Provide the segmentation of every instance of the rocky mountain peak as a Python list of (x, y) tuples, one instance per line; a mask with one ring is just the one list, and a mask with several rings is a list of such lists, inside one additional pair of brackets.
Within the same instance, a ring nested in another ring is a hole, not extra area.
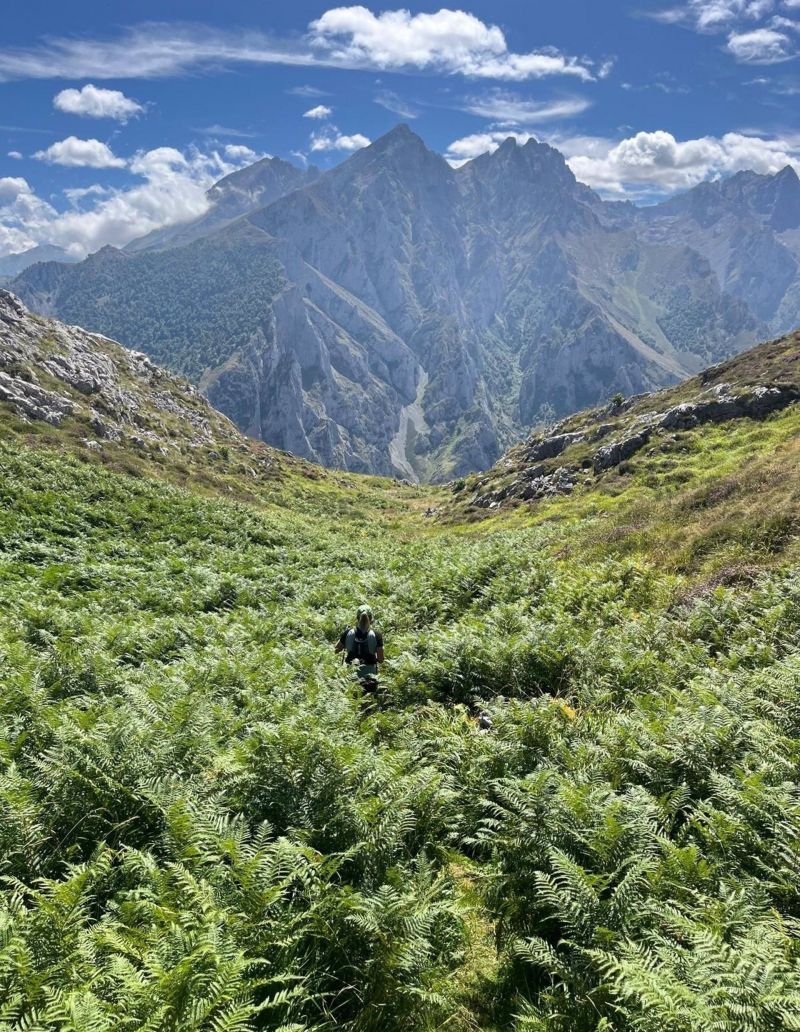
[(341, 167), (345, 169), (355, 167), (361, 167), (378, 163), (390, 168), (409, 169), (424, 166), (443, 166), (449, 169), (447, 162), (439, 155), (429, 149), (421, 138), (405, 124), (401, 123), (369, 145), (356, 153)]

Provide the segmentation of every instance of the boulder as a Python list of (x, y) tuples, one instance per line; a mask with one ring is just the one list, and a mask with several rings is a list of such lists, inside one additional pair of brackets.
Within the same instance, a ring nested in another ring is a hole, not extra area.
[(652, 432), (650, 427), (645, 427), (637, 433), (623, 439), (600, 448), (594, 455), (592, 459), (592, 465), (595, 473), (600, 473), (626, 460), (635, 454), (650, 438)]
[(585, 439), (585, 434), (578, 432), (573, 433), (562, 433), (549, 436), (533, 444), (526, 453), (526, 458), (531, 461), (540, 461), (558, 456), (570, 446), (579, 443)]

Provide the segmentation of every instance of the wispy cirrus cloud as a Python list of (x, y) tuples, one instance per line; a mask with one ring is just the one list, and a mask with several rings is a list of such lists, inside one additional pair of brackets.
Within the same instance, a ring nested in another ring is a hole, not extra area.
[(192, 131), (208, 136), (213, 136), (235, 138), (255, 138), (257, 134), (253, 132), (225, 126), (216, 123), (208, 126), (196, 128)]
[(404, 100), (396, 93), (390, 90), (383, 89), (379, 91), (373, 99), (374, 103), (405, 119), (413, 120), (418, 117), (420, 113), (417, 107)]
[[(570, 55), (548, 45), (520, 52), (511, 50), (502, 29), (462, 10), (442, 9), (433, 13), (412, 14), (407, 10), (390, 10), (375, 14), (363, 5), (332, 8), (310, 23), (303, 36), (274, 38), (256, 29), (225, 30), (207, 25), (150, 22), (134, 25), (111, 38), (47, 37), (38, 46), (0, 48), (0, 80), (72, 78), (156, 78), (186, 74), (195, 70), (247, 64), (274, 64), (388, 71), (421, 71), (483, 79), (519, 81), (562, 75), (588, 81), (605, 74), (609, 65)], [(295, 91), (309, 97), (314, 87), (295, 87)]]
[(566, 97), (543, 101), (527, 98), (507, 90), (496, 89), (483, 94), (465, 98), (458, 106), (460, 110), (482, 117), (490, 119), (502, 125), (531, 125), (562, 118), (571, 118), (584, 112), (592, 105), (590, 100), (580, 97)]
[(306, 98), (315, 98), (329, 96), (329, 92), (310, 85), (301, 85), (287, 89), (285, 93)]

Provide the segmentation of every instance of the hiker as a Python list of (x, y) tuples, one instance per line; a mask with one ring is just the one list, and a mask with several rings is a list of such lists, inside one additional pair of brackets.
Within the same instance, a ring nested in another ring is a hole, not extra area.
[(348, 664), (357, 663), (356, 673), (359, 680), (365, 688), (373, 688), (377, 686), (378, 665), (384, 661), (383, 639), (380, 632), (372, 628), (372, 609), (367, 605), (360, 605), (357, 611), (357, 621), (355, 627), (348, 627), (341, 635), (335, 647), (336, 654), (344, 651), (344, 661)]

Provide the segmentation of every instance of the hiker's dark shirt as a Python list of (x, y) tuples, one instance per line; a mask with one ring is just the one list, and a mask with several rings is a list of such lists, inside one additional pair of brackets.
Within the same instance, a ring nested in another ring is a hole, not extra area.
[[(345, 658), (346, 664), (359, 660), (364, 664), (377, 665), (377, 651), (383, 647), (383, 638), (380, 632), (372, 628), (376, 644), (376, 653), (368, 653), (366, 644), (369, 632), (363, 632), (356, 628), (355, 633), (354, 651), (347, 653)], [(347, 636), (352, 627), (344, 631), (339, 640), (342, 649), (346, 649), (347, 641)]]

